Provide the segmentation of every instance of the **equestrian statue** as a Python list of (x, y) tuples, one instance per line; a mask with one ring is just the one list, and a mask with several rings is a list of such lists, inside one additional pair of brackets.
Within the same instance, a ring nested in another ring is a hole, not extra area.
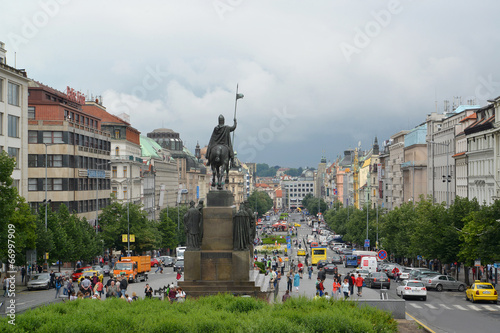
[[(230, 126), (224, 125), (225, 120), (223, 115), (220, 115), (218, 119), (219, 124), (214, 129), (208, 145), (206, 157), (208, 161), (206, 166), (210, 166), (213, 174), (212, 182), (211, 186), (213, 187), (217, 186), (217, 190), (222, 190), (225, 184), (228, 184), (229, 178), (229, 169), (235, 165), (234, 160), (234, 152), (230, 133), (236, 129), (237, 123), (236, 118), (234, 118), (234, 125)], [(223, 181), (224, 171), (226, 175), (225, 181)], [(215, 181), (217, 176), (217, 182)]]

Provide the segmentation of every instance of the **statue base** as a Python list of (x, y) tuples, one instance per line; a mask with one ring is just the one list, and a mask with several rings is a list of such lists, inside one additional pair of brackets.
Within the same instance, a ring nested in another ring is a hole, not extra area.
[(211, 190), (207, 195), (207, 207), (229, 207), (233, 206), (234, 202), (234, 198), (232, 193), (230, 192), (232, 191), (224, 190)]
[[(250, 271), (253, 266), (253, 257), (250, 250), (244, 250), (238, 251), (234, 250), (233, 237), (233, 219), (236, 212), (235, 206), (231, 207), (233, 197), (230, 191), (211, 191), (207, 197), (209, 207), (203, 208), (203, 239), (200, 251), (194, 250), (186, 250), (184, 254), (185, 261), (184, 274), (184, 281), (179, 281), (178, 285), (184, 289), (189, 297), (195, 297), (225, 293), (230, 293), (236, 295), (248, 295), (264, 299), (269, 296), (269, 292), (263, 292), (250, 278)], [(231, 205), (213, 207), (214, 200), (218, 202), (231, 203)], [(209, 201), (211, 196), (213, 200)]]

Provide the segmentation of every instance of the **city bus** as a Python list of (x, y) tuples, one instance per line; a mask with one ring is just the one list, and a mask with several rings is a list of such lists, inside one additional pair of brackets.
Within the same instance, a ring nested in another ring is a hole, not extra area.
[(326, 248), (316, 247), (311, 247), (311, 261), (312, 265), (316, 265), (318, 261), (323, 260), (327, 260), (327, 250)]

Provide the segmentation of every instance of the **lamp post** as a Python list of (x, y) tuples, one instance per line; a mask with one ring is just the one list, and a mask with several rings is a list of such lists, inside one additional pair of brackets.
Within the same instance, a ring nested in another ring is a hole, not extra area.
[[(47, 216), (48, 212), (47, 211), (49, 202), (47, 198), (48, 182), (48, 158), (47, 147), (52, 144), (44, 143), (45, 147), (45, 197), (44, 201), (45, 205), (45, 231), (47, 234)], [(45, 256), (45, 265), (48, 273), (48, 264), (46, 254)]]
[[(450, 143), (443, 143), (431, 141), (426, 141), (429, 143), (433, 144), (446, 146), (446, 156), (447, 176), (443, 175), (443, 182), (446, 182), (446, 207), (449, 208), (449, 184), (451, 181), (450, 169), (449, 160), (449, 147)], [(434, 166), (434, 162), (433, 160), (433, 164)], [(434, 182), (434, 178), (433, 176), (433, 180)]]
[[(367, 223), (366, 227), (367, 225), (366, 234), (366, 240), (370, 239), (369, 238), (369, 202), (367, 200)], [(369, 247), (370, 246), (367, 246), (367, 251)]]
[[(98, 234), (98, 226), (99, 228), (98, 221), (98, 217), (99, 203), (98, 192), (99, 182), (99, 178), (100, 178), (97, 172), (96, 173), (96, 220), (95, 224), (96, 230), (96, 234)], [(111, 163), (112, 162), (108, 161), (103, 163), (97, 163), (96, 165), (98, 171), (99, 169), (99, 167), (103, 165), (107, 165)]]

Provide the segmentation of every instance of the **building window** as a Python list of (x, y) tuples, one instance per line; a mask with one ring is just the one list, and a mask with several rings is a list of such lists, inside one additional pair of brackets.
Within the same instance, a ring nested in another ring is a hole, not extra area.
[(14, 83), (10, 82), (8, 82), (8, 103), (15, 106), (19, 106), (19, 98), (20, 86)]
[(38, 143), (37, 136), (37, 131), (28, 131), (28, 143)]
[(3, 135), (3, 113), (0, 112), (0, 135)]
[(46, 187), (45, 184), (45, 179), (43, 179), (44, 186), (43, 191), (47, 187), (47, 191), (61, 191), (62, 189), (62, 178), (51, 178), (47, 179), (47, 185)]
[(46, 131), (44, 132), (43, 133), (43, 143), (64, 143), (63, 139), (63, 135), (62, 131)]
[(129, 198), (127, 196), (127, 190), (128, 190), (126, 186), (124, 187), (123, 188), (123, 193), (124, 199), (125, 199)]
[(117, 178), (117, 166), (112, 166), (112, 178)]
[(112, 192), (115, 198), (116, 198), (117, 194), (117, 187), (112, 187)]
[(115, 139), (120, 139), (120, 130), (115, 130)]
[(0, 78), (0, 102), (3, 102), (3, 82), (4, 80)]
[(29, 154), (28, 157), (28, 167), (37, 167), (38, 161), (38, 155), (33, 154)]
[(79, 114), (75, 114), (75, 118), (74, 119), (75, 123), (79, 123), (80, 119), (80, 118)]
[(128, 177), (128, 170), (127, 166), (124, 166), (123, 169), (123, 177), (126, 178)]
[(14, 115), (9, 115), (8, 118), (8, 136), (18, 138), (19, 136), (19, 117), (13, 116)]
[(115, 155), (118, 156), (119, 156), (119, 152), (120, 150), (118, 146), (116, 147), (115, 148)]
[(47, 167), (62, 167), (62, 155), (48, 155), (47, 158)]
[(35, 107), (33, 106), (28, 106), (28, 119), (35, 119)]
[(18, 168), (17, 164), (19, 157), (19, 148), (8, 147), (8, 153), (9, 157), (14, 158), (14, 159), (16, 163), (16, 168)]
[(28, 191), (37, 191), (37, 179), (35, 178), (32, 178), (28, 179)]

